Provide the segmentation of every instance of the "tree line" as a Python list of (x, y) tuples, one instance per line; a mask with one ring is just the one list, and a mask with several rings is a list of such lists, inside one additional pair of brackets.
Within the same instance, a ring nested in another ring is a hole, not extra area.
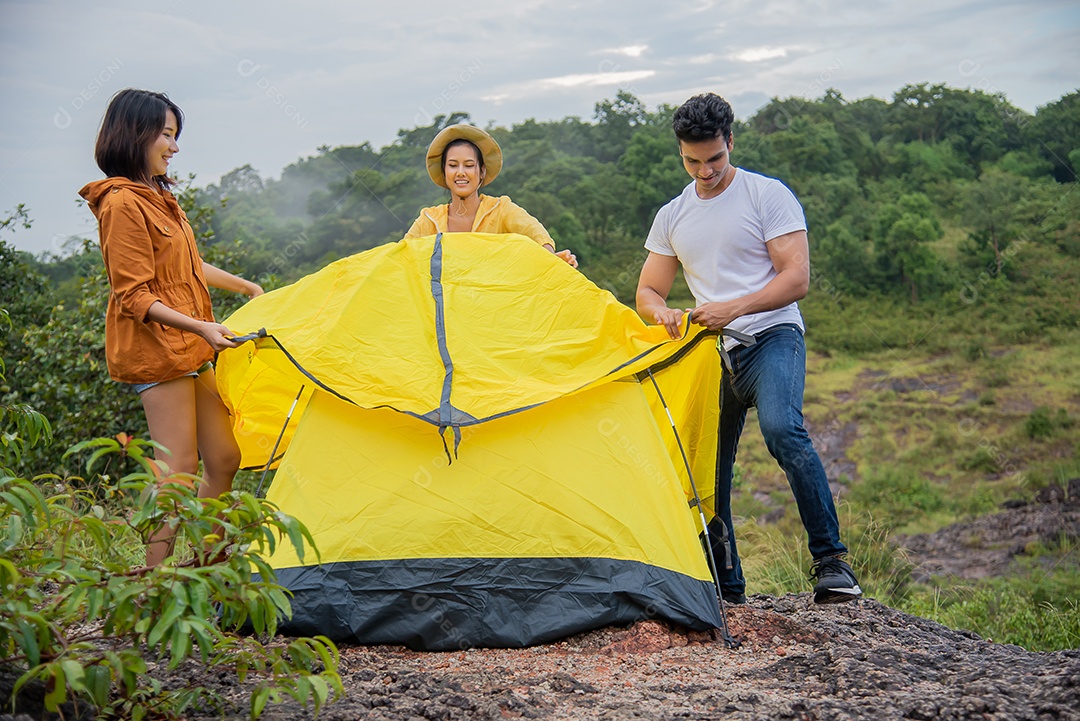
[[(1023, 342), (1080, 326), (1075, 289), (1080, 283), (1080, 193), (1076, 193), (1080, 151), (1080, 92), (1070, 93), (1030, 114), (1011, 105), (1003, 95), (923, 83), (900, 88), (889, 101), (873, 98), (850, 101), (833, 89), (816, 99), (776, 98), (734, 128), (734, 164), (782, 179), (803, 202), (809, 228), (813, 279), (804, 307), (815, 348), (861, 352), (880, 342), (902, 345), (920, 335), (920, 323), (948, 328), (967, 347)], [(179, 194), (208, 261), (274, 289), (338, 259), (401, 238), (421, 208), (448, 199), (427, 177), (423, 158), (431, 138), (446, 125), (471, 120), (465, 112), (435, 116), (430, 125), (398, 130), (396, 141), (378, 150), (370, 144), (326, 148), (285, 168), (278, 179), (264, 178), (248, 164), (201, 188), (189, 177)], [(486, 192), (508, 195), (542, 221), (560, 246), (573, 248), (587, 277), (630, 304), (645, 251), (642, 246), (655, 212), (688, 184), (670, 127), (671, 105), (650, 109), (630, 93), (597, 103), (592, 120), (575, 117), (488, 128), (504, 150), (504, 169)], [(141, 430), (137, 397), (106, 380), (102, 321), (108, 292), (95, 239), (73, 239), (66, 254), (35, 257), (15, 250), (0, 237), (0, 298), (10, 320), (0, 326), (0, 355), (7, 367), (0, 395), (4, 407), (26, 402), (54, 422), (57, 447), (88, 437)], [(14, 232), (31, 221), (21, 205), (0, 219), (0, 233)], [(213, 301), (223, 318), (238, 300), (221, 295)], [(29, 463), (60, 455), (51, 449), (26, 454)]]

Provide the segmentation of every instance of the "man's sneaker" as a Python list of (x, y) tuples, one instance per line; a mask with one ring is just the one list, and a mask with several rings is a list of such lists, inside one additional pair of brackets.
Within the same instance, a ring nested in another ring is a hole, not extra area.
[(724, 603), (730, 605), (742, 605), (746, 603), (746, 598), (745, 594), (741, 593), (726, 591), (722, 591), (721, 595)]
[(844, 559), (835, 555), (816, 560), (810, 572), (810, 576), (816, 580), (814, 588), (814, 603), (821, 604), (841, 603), (859, 598), (862, 592), (851, 568)]

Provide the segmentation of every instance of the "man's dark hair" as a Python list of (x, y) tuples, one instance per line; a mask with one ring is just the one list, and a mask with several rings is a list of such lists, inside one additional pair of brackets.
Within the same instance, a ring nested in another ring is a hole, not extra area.
[(153, 183), (164, 190), (176, 182), (165, 175), (151, 178), (147, 158), (147, 152), (152, 142), (161, 134), (166, 122), (166, 112), (171, 109), (177, 120), (176, 139), (180, 136), (183, 124), (183, 114), (179, 107), (163, 93), (128, 88), (120, 91), (113, 97), (107, 109), (96, 141), (95, 158), (100, 169), (109, 177), (125, 177), (132, 181)]
[(675, 111), (672, 121), (673, 130), (678, 140), (686, 142), (697, 142), (714, 140), (722, 136), (725, 142), (731, 142), (734, 113), (728, 102), (714, 93), (705, 93), (690, 98)]

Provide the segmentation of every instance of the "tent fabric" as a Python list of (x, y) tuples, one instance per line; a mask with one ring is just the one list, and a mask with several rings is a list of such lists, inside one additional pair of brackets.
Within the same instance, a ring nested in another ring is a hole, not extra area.
[(436, 336), (436, 304), (430, 289), (433, 257), (440, 256), (444, 304), (454, 311), (445, 317), (445, 341), (453, 356), (453, 405), (463, 415), (453, 421), (458, 427), (548, 401), (654, 364), (679, 350), (662, 327), (645, 325), (634, 312), (544, 249), (518, 235), (450, 233), (384, 245), (334, 263), (292, 285), (253, 299), (225, 321), (237, 333), (264, 327), (272, 336), (219, 355), (218, 380), (233, 414), (244, 468), (262, 468), (299, 387), (320, 387), (364, 408), (386, 407), (423, 417), (440, 409), (446, 375)]
[[(318, 632), (333, 638), (414, 644), (427, 649), (458, 648), (462, 645), (525, 646), (601, 625), (642, 619), (650, 612), (689, 627), (706, 628), (715, 622), (715, 594), (690, 512), (655, 425), (634, 420), (651, 419), (642, 390), (636, 383), (611, 383), (589, 392), (557, 400), (522, 414), (497, 419), (469, 430), (452, 464), (432, 441), (431, 425), (391, 410), (360, 411), (324, 392), (315, 393), (268, 497), (314, 529), (322, 564), (301, 563), (292, 547), (283, 543), (271, 560), (283, 584), (296, 594), (291, 631)], [(306, 460), (323, 457), (364, 438), (361, 458), (332, 460), (334, 489), (348, 489), (328, 492), (322, 471), (310, 471)], [(447, 621), (456, 632), (439, 631), (431, 616)]]
[[(309, 527), (320, 553), (299, 558), (290, 544), (279, 544), (269, 562), (293, 596), (293, 617), (281, 630), (365, 643), (402, 643), (424, 649), (530, 645), (603, 625), (657, 616), (698, 630), (721, 625), (715, 591), (701, 546), (686, 466), (655, 388), (662, 390), (700, 492), (712, 491), (719, 366), (714, 334), (698, 327), (676, 342), (534, 242), (519, 236), (449, 233), (383, 246), (337, 262), (297, 283), (257, 298), (225, 321), (236, 332), (265, 327), (269, 337), (220, 354), (218, 372), (221, 394), (231, 410), (246, 467), (278, 467), (268, 498)], [(286, 415), (299, 393), (297, 408), (283, 435)]]

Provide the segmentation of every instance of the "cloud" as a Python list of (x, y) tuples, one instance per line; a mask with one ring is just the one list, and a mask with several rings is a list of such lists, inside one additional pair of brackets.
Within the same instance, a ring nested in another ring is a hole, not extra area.
[(649, 46), (644, 44), (639, 44), (613, 48), (610, 48), (592, 52), (593, 55), (622, 55), (627, 57), (636, 58), (641, 57), (645, 52), (649, 50)]
[(745, 50), (732, 54), (731, 58), (740, 62), (753, 63), (776, 58), (783, 58), (787, 56), (787, 49), (780, 47), (759, 47)]
[(697, 93), (714, 90), (733, 102), (739, 118), (748, 118), (771, 97), (819, 97), (825, 88), (836, 87), (847, 99), (890, 96), (907, 83), (933, 82), (1003, 93), (1017, 106), (1030, 111), (1076, 89), (1080, 8), (1075, 0), (916, 0), (855, 4), (824, 0), (802, 5), (776, 0), (723, 4), (709, 0), (520, 0), (514, 3), (475, 2), (451, 6), (430, 0), (385, 4), (330, 0), (307, 4), (270, 0), (257, 4), (175, 0), (151, 7), (141, 0), (116, 0), (108, 4), (70, 3), (59, 0), (4, 0), (0, 33), (0, 102), (10, 111), (0, 132), (0, 213), (25, 201), (36, 219), (34, 228), (4, 238), (36, 251), (71, 233), (94, 235), (87, 211), (74, 208), (75, 190), (100, 174), (93, 162), (93, 139), (110, 95), (127, 86), (167, 91), (188, 115), (176, 171), (197, 173), (199, 185), (247, 163), (270, 175), (321, 146), (394, 143), (398, 129), (428, 124), (435, 115), (464, 110), (480, 125), (587, 116), (598, 103), (623, 88), (650, 106), (677, 104)]
[(711, 64), (719, 60), (720, 56), (714, 53), (707, 53), (705, 54), (697, 55), (686, 58), (679, 58), (677, 62), (693, 65), (706, 65)]
[(539, 79), (502, 88), (495, 92), (479, 96), (479, 100), (502, 105), (508, 101), (567, 89), (580, 88), (613, 87), (625, 86), (634, 82), (651, 78), (657, 74), (655, 70), (635, 70), (588, 73), (578, 73)]
[(582, 86), (596, 87), (601, 86), (614, 86), (651, 77), (657, 74), (652, 70), (641, 70), (637, 71), (611, 72), (603, 72), (584, 74), (575, 74), (549, 78), (538, 81), (539, 86), (573, 87)]

